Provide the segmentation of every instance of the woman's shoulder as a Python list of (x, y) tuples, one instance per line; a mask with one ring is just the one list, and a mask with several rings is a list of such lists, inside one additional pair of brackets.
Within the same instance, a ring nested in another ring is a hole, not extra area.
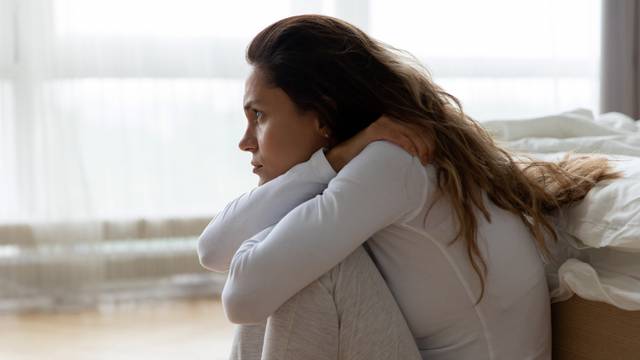
[(360, 154), (364, 157), (376, 159), (380, 161), (393, 161), (408, 165), (414, 162), (415, 159), (419, 165), (421, 165), (418, 157), (414, 156), (398, 145), (386, 140), (377, 140), (369, 143), (362, 150)]

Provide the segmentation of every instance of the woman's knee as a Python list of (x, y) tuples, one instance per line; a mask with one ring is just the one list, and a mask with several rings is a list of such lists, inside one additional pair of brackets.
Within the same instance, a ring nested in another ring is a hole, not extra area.
[(339, 282), (343, 282), (349, 279), (356, 281), (358, 277), (368, 272), (377, 271), (375, 264), (364, 247), (360, 245), (351, 253), (340, 262), (316, 280), (326, 291), (333, 295)]
[[(331, 269), (297, 293), (282, 306), (284, 308), (291, 307), (291, 303), (305, 303), (310, 302), (316, 306), (322, 304), (326, 305), (330, 302), (335, 302), (336, 287), (348, 287), (350, 283), (356, 283), (361, 282), (361, 277), (371, 278), (371, 275), (380, 277), (380, 275), (374, 263), (365, 248), (361, 245), (340, 262)], [(323, 297), (323, 301), (318, 300)], [(330, 307), (335, 308), (333, 304)]]
[[(315, 307), (317, 311), (334, 311), (336, 307), (336, 293), (340, 292), (343, 296), (355, 286), (367, 286), (364, 284), (377, 284), (377, 286), (386, 286), (375, 264), (364, 247), (359, 246), (338, 264), (290, 298), (287, 302), (280, 307), (277, 312), (290, 312), (295, 308), (301, 307), (306, 308), (310, 307)], [(321, 307), (328, 308), (324, 310), (317, 309)]]
[(375, 278), (381, 277), (377, 267), (368, 252), (362, 244), (354, 250), (354, 251), (335, 267), (330, 271), (332, 272), (331, 276), (335, 286), (339, 286), (343, 282), (358, 282), (362, 277), (369, 279), (373, 276)]

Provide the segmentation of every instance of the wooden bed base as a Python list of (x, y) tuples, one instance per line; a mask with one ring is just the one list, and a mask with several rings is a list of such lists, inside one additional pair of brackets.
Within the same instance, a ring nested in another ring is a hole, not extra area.
[(553, 360), (606, 360), (623, 359), (636, 360), (640, 359), (640, 311), (626, 311), (606, 303), (587, 300), (574, 295), (569, 300), (552, 304), (552, 338)]

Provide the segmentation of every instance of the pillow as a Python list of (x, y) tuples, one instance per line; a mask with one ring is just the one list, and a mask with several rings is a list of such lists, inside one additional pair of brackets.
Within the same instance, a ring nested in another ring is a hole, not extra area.
[(596, 154), (609, 158), (614, 168), (623, 172), (624, 177), (620, 179), (602, 181), (592, 188), (583, 200), (559, 210), (557, 224), (563, 231), (575, 237), (586, 245), (594, 248), (613, 247), (619, 250), (633, 252), (640, 252), (640, 128), (634, 120), (623, 114), (617, 113), (603, 114), (594, 119), (590, 110), (577, 109), (572, 111), (544, 117), (519, 120), (495, 120), (481, 123), (502, 146), (513, 151), (529, 153), (535, 158), (547, 161), (558, 161), (569, 151), (587, 154)]
[[(585, 245), (593, 248), (612, 247), (620, 251), (635, 252), (640, 252), (640, 157), (619, 155), (597, 154), (610, 160), (611, 164), (614, 169), (622, 172), (623, 177), (619, 179), (600, 181), (591, 189), (583, 199), (573, 204), (559, 209), (556, 214), (556, 225), (563, 231), (576, 238)], [(529, 153), (533, 158), (542, 160), (555, 162), (563, 158), (566, 152), (558, 152), (556, 153)]]
[(609, 125), (608, 121), (599, 122), (595, 120), (591, 111), (587, 109), (580, 108), (570, 111), (541, 117), (503, 120), (494, 120), (482, 121), (481, 125), (490, 132), (493, 137), (502, 141), (512, 141), (524, 138), (558, 138), (562, 139), (566, 138), (588, 136), (619, 135), (624, 133), (623, 130)]
[(545, 263), (545, 270), (549, 286), (551, 302), (565, 301), (575, 293), (582, 298), (605, 302), (624, 310), (640, 310), (640, 123), (619, 112), (603, 114), (594, 119), (590, 112), (583, 109), (578, 109), (571, 112), (517, 121), (498, 120), (480, 123), (506, 148), (519, 152), (525, 152), (535, 158), (547, 161), (558, 161), (569, 151), (605, 156), (612, 161), (612, 166), (623, 173), (623, 178), (599, 182), (588, 193), (583, 200), (562, 208), (551, 219), (556, 228), (559, 238), (557, 243), (546, 242), (550, 249), (560, 263)]
[(613, 247), (621, 251), (640, 252), (640, 157), (607, 156), (612, 162), (613, 167), (623, 172), (623, 178), (598, 182), (587, 194), (584, 199), (571, 206), (561, 209), (558, 213), (558, 224), (569, 234), (574, 236), (592, 248)]

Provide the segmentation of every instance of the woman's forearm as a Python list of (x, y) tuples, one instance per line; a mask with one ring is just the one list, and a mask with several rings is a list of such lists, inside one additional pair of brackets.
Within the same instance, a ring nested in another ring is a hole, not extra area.
[(312, 158), (305, 162), (298, 164), (288, 172), (242, 195), (225, 206), (208, 225), (200, 236), (198, 243), (198, 254), (202, 265), (210, 270), (222, 272), (227, 271), (230, 261), (241, 243), (265, 228), (276, 223), (290, 211), (302, 203), (321, 193), (326, 188), (327, 184), (336, 174), (324, 160), (320, 154), (315, 154)]

